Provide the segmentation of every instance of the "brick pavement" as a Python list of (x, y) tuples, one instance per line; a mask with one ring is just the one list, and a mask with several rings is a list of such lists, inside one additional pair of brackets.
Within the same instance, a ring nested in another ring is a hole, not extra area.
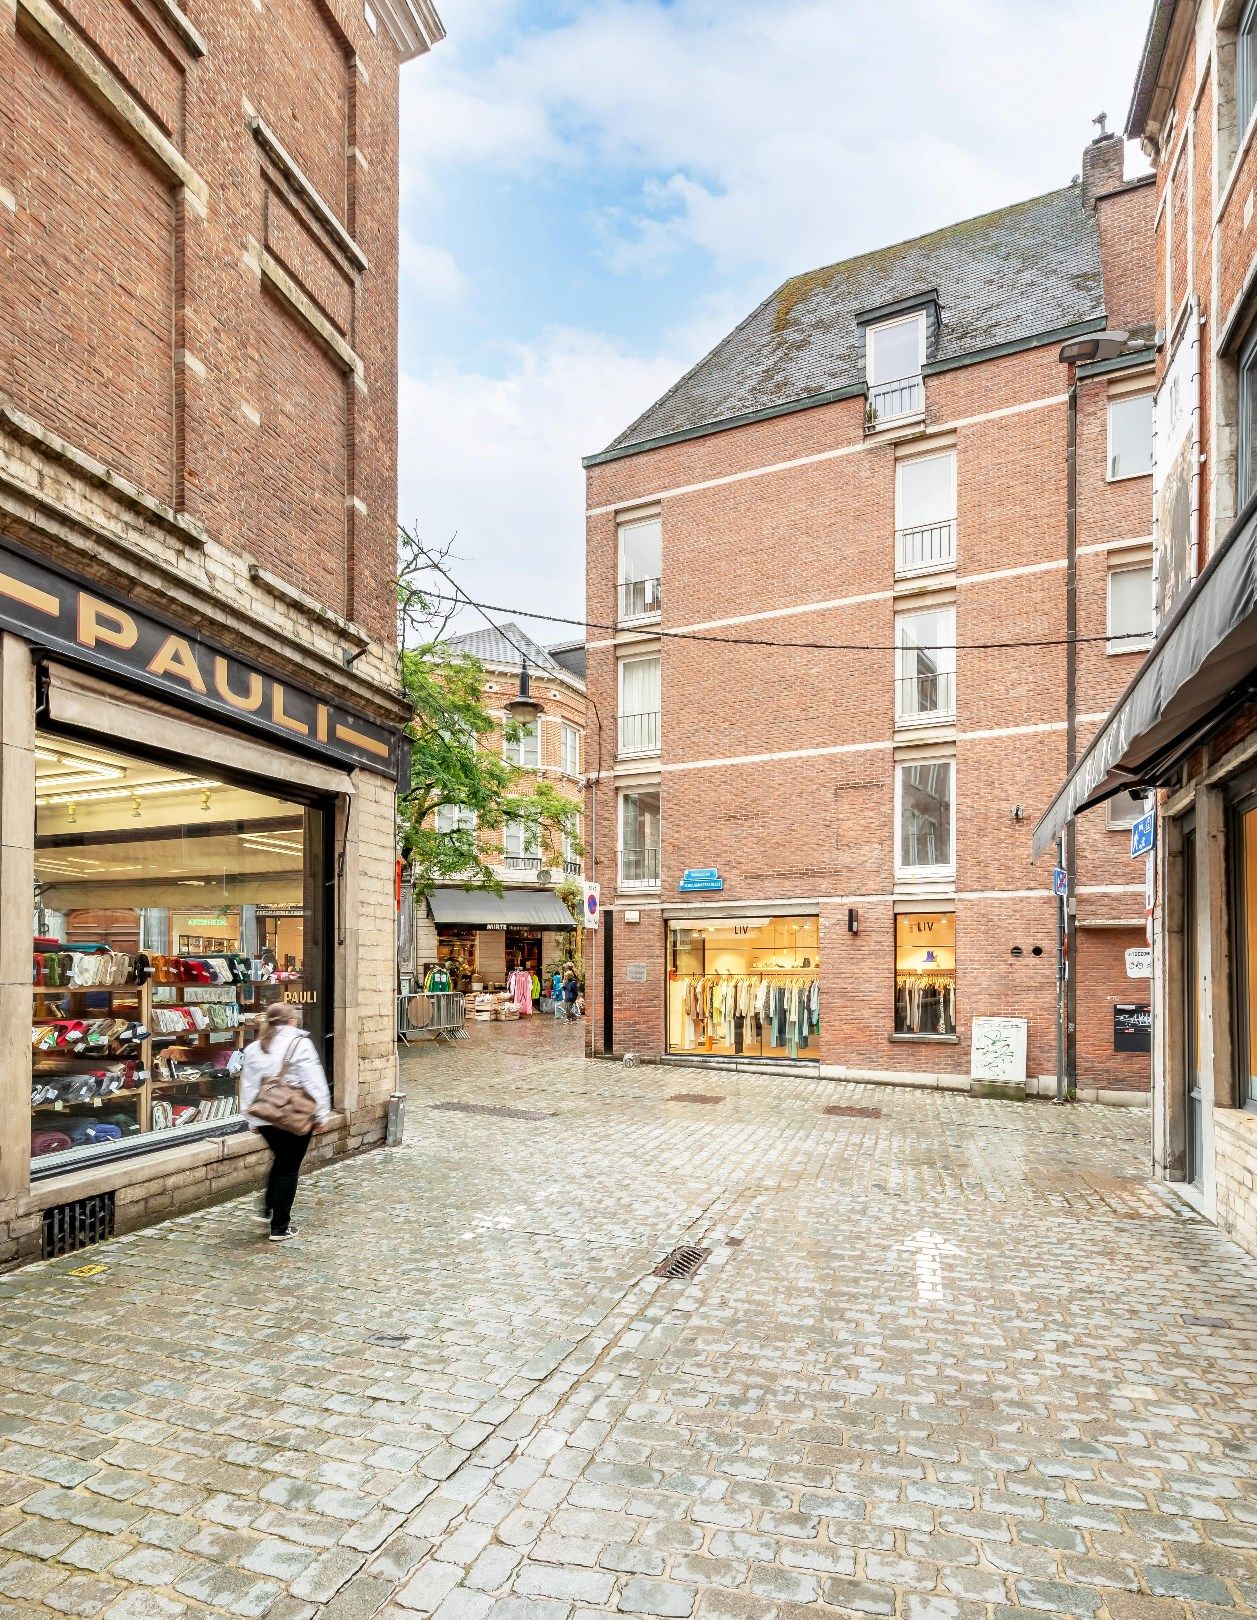
[[(1147, 1117), (1142, 1110), (1007, 1104), (801, 1079), (705, 1074), (702, 1103), (667, 1100), (698, 1089), (685, 1071), (585, 1063), (576, 1030), (540, 1023), (475, 1029), (469, 1042), (406, 1055), (410, 1112), (405, 1146), (324, 1169), (302, 1181), (299, 1242), (273, 1249), (246, 1229), (247, 1203), (225, 1204), (101, 1246), (88, 1258), (106, 1269), (76, 1278), (81, 1256), (0, 1277), (0, 1614), (163, 1620), (214, 1614), (343, 1620), (587, 1620), (613, 1615), (765, 1620), (891, 1615), (903, 1620), (997, 1620), (1032, 1612), (1115, 1620), (1208, 1620), (1257, 1612), (1257, 1275), (1241, 1252), (1145, 1178)], [(712, 1251), (688, 1284), (652, 1276), (660, 1259), (681, 1242)]]

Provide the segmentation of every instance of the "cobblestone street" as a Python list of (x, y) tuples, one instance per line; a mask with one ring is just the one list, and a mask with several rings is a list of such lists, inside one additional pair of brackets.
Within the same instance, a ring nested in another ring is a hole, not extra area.
[[(409, 1051), (406, 1145), (309, 1175), (298, 1194), (302, 1239), (278, 1250), (257, 1240), (241, 1200), (0, 1279), (0, 1612), (152, 1620), (210, 1614), (351, 1620), (379, 1613), (444, 1620), (589, 1620), (603, 1614), (755, 1620), (891, 1615), (907, 1620), (992, 1620), (1023, 1611), (1125, 1620), (1257, 1613), (1257, 1273), (1238, 1249), (1148, 1180), (1145, 1110), (986, 1103), (941, 1093), (584, 1062), (577, 1030), (540, 1022), (477, 1028), (453, 1049)], [(688, 1283), (652, 1274), (683, 1243), (711, 1251)]]

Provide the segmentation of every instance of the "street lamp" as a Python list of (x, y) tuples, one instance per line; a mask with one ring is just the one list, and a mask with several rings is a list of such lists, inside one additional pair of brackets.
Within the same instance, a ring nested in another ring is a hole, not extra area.
[(522, 663), (518, 694), (505, 705), (506, 712), (512, 720), (523, 726), (528, 726), (539, 718), (542, 706), (530, 695), (530, 673), (526, 660)]
[(1114, 358), (1125, 352), (1129, 343), (1129, 332), (1122, 330), (1102, 330), (1073, 339), (1062, 345), (1058, 357), (1060, 362), (1073, 365), (1091, 363)]

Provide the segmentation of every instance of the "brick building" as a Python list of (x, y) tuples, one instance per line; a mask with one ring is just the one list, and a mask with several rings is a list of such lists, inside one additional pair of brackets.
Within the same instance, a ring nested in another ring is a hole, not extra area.
[(1221, 4), (1157, 1), (1152, 11), (1127, 126), (1155, 165), (1155, 284), (1158, 331), (1154, 493), (1157, 631), (1153, 648), (1046, 816), (1037, 841), (1045, 846), (1078, 810), (1079, 839), (1088, 838), (1114, 793), (1135, 786), (1157, 791), (1154, 956), (1154, 1163), (1158, 1174), (1257, 1255), (1257, 713), (1252, 698), (1257, 660), (1257, 188), (1257, 7), (1234, 0)]
[(393, 1080), (394, 791), (405, 711), (398, 695), (394, 624), (399, 67), (442, 37), (430, 0), (269, 0), (265, 6), (170, 0), (6, 0), (0, 13), (0, 873), (0, 1261), (31, 1255), (115, 1223), (121, 1229), (257, 1180), (254, 1139), (241, 1129), (231, 1055), (243, 1041), (242, 1018), (278, 996), (298, 1003), (325, 1058), (337, 1110), (315, 1158), (378, 1141)]
[[(416, 920), (411, 953), (417, 975), (436, 962), (452, 968), (458, 987), (501, 988), (510, 969), (523, 966), (540, 975), (556, 956), (577, 947), (571, 914), (555, 885), (578, 878), (583, 868), (580, 817), (567, 835), (556, 839), (519, 819), (494, 830), (476, 826), (475, 812), (460, 806), (443, 806), (435, 815), (438, 830), (475, 829), (480, 856), (502, 891), (442, 883), (428, 895)], [(459, 654), (474, 658), (484, 671), (483, 703), (498, 726), (482, 742), (519, 770), (519, 794), (528, 795), (530, 781), (544, 781), (575, 806), (582, 802), (582, 773), (585, 768), (585, 663), (583, 642), (542, 648), (514, 622), (453, 637), (446, 643)], [(506, 736), (507, 705), (519, 698), (525, 662), (528, 670), (527, 695), (539, 713), (518, 735)]]
[[(789, 280), (606, 450), (588, 458), (588, 621), (591, 699), (613, 723), (587, 817), (604, 910), (588, 1003), (596, 1045), (688, 1060), (819, 1062), (826, 1073), (964, 1089), (975, 1017), (1025, 1019), (1031, 1090), (1055, 1083), (1056, 909), (1046, 872), (1031, 863), (1030, 832), (1060, 774), (1125, 684), (1151, 631), (1151, 182), (1123, 179), (1121, 140), (1103, 136), (1085, 150), (1082, 178), (1062, 190)], [(1126, 977), (1124, 949), (1144, 942), (1143, 882), (1127, 857), (1131, 799), (1078, 837), (1076, 1073), (1081, 1092), (1131, 1098), (1149, 1083), (1141, 987)], [(1119, 357), (1068, 371), (1057, 359), (1063, 342), (1121, 323), (1132, 335)], [(1075, 666), (1063, 646), (1075, 615), (1081, 641)], [(1070, 501), (1070, 433), (1076, 437), (1076, 501)], [(702, 1003), (712, 977), (726, 1006)]]

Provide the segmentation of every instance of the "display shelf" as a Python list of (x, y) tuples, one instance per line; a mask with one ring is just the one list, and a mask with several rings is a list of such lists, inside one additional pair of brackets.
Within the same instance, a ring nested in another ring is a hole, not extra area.
[[(127, 999), (135, 1007), (135, 1017), (129, 1021), (151, 1030), (151, 981), (119, 985), (63, 986), (31, 985), (35, 999), (32, 1020), (33, 1027), (49, 1027), (58, 1020), (39, 1010), (39, 997), (58, 997), (94, 994)], [(146, 1076), (151, 1070), (153, 1047), (151, 1033), (142, 1040), (128, 1044), (129, 1050), (125, 1056), (107, 1051), (69, 1052), (55, 1048), (43, 1051), (32, 1049), (32, 1075), (48, 1074), (47, 1065), (104, 1065), (121, 1062), (133, 1062)], [(64, 1112), (75, 1107), (85, 1107), (94, 1111), (118, 1099), (125, 1099), (124, 1107), (135, 1101), (139, 1129), (146, 1132), (150, 1127), (149, 1085), (145, 1084), (82, 1102), (64, 1102), (59, 1110), (54, 1104), (32, 1105), (32, 1112)]]
[(127, 995), (140, 1000), (146, 987), (139, 984), (126, 984), (124, 985), (64, 985), (60, 986), (32, 985), (32, 993), (37, 996), (44, 995), (63, 996), (69, 994), (90, 994)]
[(75, 1110), (89, 1109), (99, 1111), (115, 1103), (128, 1102), (143, 1103), (143, 1088), (130, 1088), (101, 1097), (36, 1103), (31, 1104), (31, 1114), (54, 1113), (70, 1113)]

